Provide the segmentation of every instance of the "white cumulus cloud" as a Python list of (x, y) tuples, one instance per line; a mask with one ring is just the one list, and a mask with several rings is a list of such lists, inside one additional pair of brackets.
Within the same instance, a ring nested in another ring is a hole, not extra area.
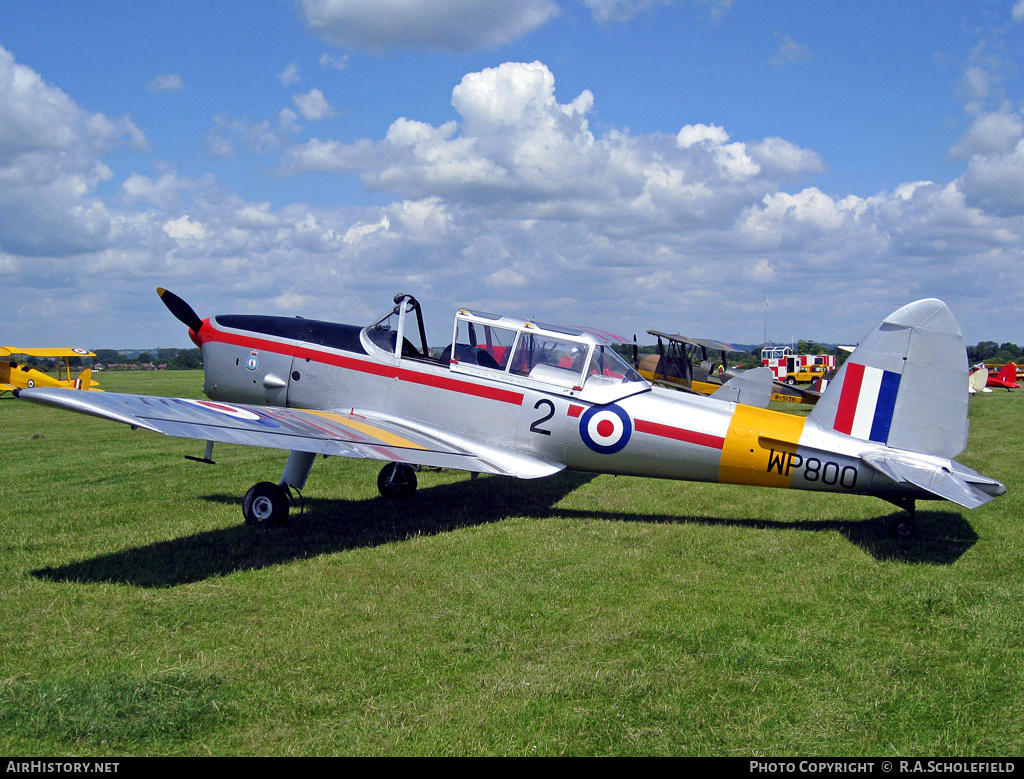
[(975, 118), (967, 132), (950, 150), (950, 154), (957, 158), (968, 158), (975, 155), (1004, 154), (1011, 152), (1024, 135), (1024, 122), (1017, 112), (1003, 111), (983, 113)]
[(150, 91), (181, 91), (184, 87), (184, 83), (182, 77), (178, 74), (166, 74), (162, 75), (158, 75), (149, 82), (148, 87)]
[(193, 221), (188, 215), (184, 215), (176, 220), (170, 220), (163, 225), (163, 231), (169, 236), (179, 241), (192, 240), (198, 241), (206, 238), (209, 234), (205, 226), (201, 223), (197, 221)]
[(324, 96), (321, 90), (314, 88), (307, 93), (294, 95), (293, 100), (300, 114), (306, 119), (310, 121), (317, 121), (329, 116), (333, 113), (333, 109)]
[(298, 63), (292, 62), (285, 67), (283, 71), (277, 74), (278, 79), (280, 80), (283, 86), (289, 86), (299, 82), (300, 80)]
[(814, 56), (810, 48), (802, 44), (797, 43), (792, 37), (787, 35), (783, 37), (783, 41), (776, 53), (769, 59), (769, 63), (775, 66), (780, 66), (814, 60)]
[(587, 218), (602, 215), (617, 221), (626, 217), (650, 224), (735, 218), (743, 207), (777, 190), (778, 182), (824, 169), (819, 156), (776, 137), (750, 143), (733, 142), (721, 126), (697, 124), (684, 126), (674, 138), (658, 135), (633, 137), (615, 129), (600, 138), (594, 135), (587, 120), (596, 99), (587, 89), (566, 104), (556, 98), (554, 76), (543, 63), (508, 63), (466, 75), (452, 91), (452, 104), (461, 119), (436, 126), (408, 118), (395, 119), (383, 140), (347, 144), (318, 138), (289, 149), (282, 165), (285, 172), (315, 171), (358, 172), (368, 186), (414, 200), (437, 196), (471, 207), (497, 207), (519, 218)]
[(310, 30), (321, 38), (337, 45), (372, 50), (411, 48), (448, 50), (463, 52), (507, 43), (541, 26), (560, 12), (554, 0), (433, 0), (429, 2), (410, 2), (406, 0), (298, 0), (299, 11)]
[(106, 205), (92, 196), (98, 185), (113, 175), (101, 157), (121, 145), (145, 148), (145, 136), (127, 117), (114, 119), (84, 110), (60, 90), (46, 83), (35, 71), (17, 63), (11, 53), (0, 46), (0, 250), (30, 255), (66, 255), (100, 247), (110, 240), (112, 226)]
[[(960, 142), (963, 175), (951, 182), (909, 181), (867, 197), (828, 191), (813, 179), (825, 166), (818, 153), (780, 137), (744, 138), (709, 117), (683, 116), (678, 125), (643, 134), (593, 121), (602, 95), (583, 88), (560, 97), (553, 72), (541, 62), (510, 62), (469, 73), (452, 87), (453, 120), (434, 124), (416, 116), (396, 116), (382, 135), (346, 143), (329, 135), (295, 144), (300, 117), (298, 104), (261, 123), (217, 116), (208, 141), (281, 156), (280, 174), (298, 175), (308, 171), (360, 177), (378, 204), (321, 206), (225, 192), (212, 176), (187, 177), (155, 162), (155, 174), (116, 173), (104, 163), (109, 150), (144, 140), (131, 123), (85, 112), (58, 90), (0, 57), (0, 281), (37, 301), (75, 284), (103, 298), (89, 328), (122, 337), (126, 320), (141, 323), (133, 335), (143, 338), (144, 310), (176, 337), (184, 336), (155, 300), (140, 300), (139, 279), (155, 279), (185, 295), (201, 315), (222, 311), (299, 313), (304, 316), (368, 324), (386, 310), (395, 291), (413, 292), (425, 305), (431, 344), (444, 343), (456, 305), (601, 327), (628, 335), (651, 327), (681, 329), (713, 310), (716, 337), (741, 341), (760, 337), (765, 297), (788, 335), (850, 341), (858, 338), (883, 315), (915, 297), (947, 297), (968, 332), (989, 338), (991, 327), (1009, 328), (1020, 319), (989, 316), (992, 288), (1010, 301), (1024, 293), (1024, 196), (1024, 158), (1017, 112), (999, 102), (974, 112)], [(293, 181), (278, 191), (302, 191)]]

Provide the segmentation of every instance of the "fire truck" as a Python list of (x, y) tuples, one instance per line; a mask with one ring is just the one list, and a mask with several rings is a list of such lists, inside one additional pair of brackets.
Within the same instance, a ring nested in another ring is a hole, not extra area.
[(777, 381), (793, 384), (799, 381), (810, 381), (835, 369), (836, 365), (836, 355), (822, 354), (796, 354), (793, 349), (787, 346), (765, 346), (761, 353), (761, 365), (771, 369)]

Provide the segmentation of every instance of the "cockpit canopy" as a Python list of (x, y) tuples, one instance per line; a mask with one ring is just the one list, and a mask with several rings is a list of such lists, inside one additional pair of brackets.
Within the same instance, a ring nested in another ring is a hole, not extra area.
[(545, 389), (563, 394), (583, 396), (594, 402), (605, 403), (648, 389), (649, 385), (613, 348), (613, 344), (630, 342), (596, 331), (538, 323), (469, 310), (460, 310), (456, 313), (452, 345), (441, 358), (448, 358), (452, 370), (525, 385), (531, 384), (544, 385)]
[(382, 359), (395, 362), (406, 359), (440, 363), (451, 371), (586, 399), (595, 403), (608, 403), (649, 389), (650, 385), (612, 348), (616, 344), (632, 343), (600, 331), (539, 323), (464, 309), (456, 313), (451, 343), (437, 357), (427, 345), (419, 303), (411, 296), (397, 295), (394, 309), (377, 322), (362, 331), (361, 340), (368, 350)]

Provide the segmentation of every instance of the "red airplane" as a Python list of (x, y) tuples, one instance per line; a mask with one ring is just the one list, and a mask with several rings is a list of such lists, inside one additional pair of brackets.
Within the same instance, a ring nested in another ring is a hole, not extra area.
[(1004, 387), (1007, 389), (1019, 388), (1020, 384), (1016, 382), (1017, 372), (1017, 366), (1013, 363), (1008, 363), (996, 374), (990, 373), (987, 382), (987, 387)]

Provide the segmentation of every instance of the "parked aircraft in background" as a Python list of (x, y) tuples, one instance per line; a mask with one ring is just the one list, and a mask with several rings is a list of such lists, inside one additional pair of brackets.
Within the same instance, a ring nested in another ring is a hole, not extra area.
[(243, 516), (253, 526), (286, 520), (294, 491), (303, 489), (317, 454), (378, 459), (387, 462), (377, 479), (381, 494), (404, 496), (416, 491), (415, 464), (533, 479), (569, 470), (878, 496), (906, 510), (896, 531), (911, 534), (918, 499), (945, 499), (972, 509), (1005, 492), (1005, 486), (954, 461), (967, 441), (967, 380), (963, 337), (949, 309), (939, 300), (916, 301), (891, 314), (861, 342), (807, 418), (653, 386), (613, 351), (617, 340), (600, 331), (559, 326), (468, 310), (456, 311), (450, 344), (437, 359), (428, 347), (419, 303), (410, 295), (397, 295), (386, 316), (366, 327), (276, 316), (224, 315), (202, 319), (180, 298), (160, 288), (162, 300), (203, 350), (207, 401), (44, 388), (19, 390), (22, 399), (87, 413), (167, 435), (291, 450), (279, 481), (256, 483), (243, 498)]
[(987, 386), (989, 375), (989, 369), (983, 365), (972, 367), (969, 374), (969, 394), (972, 395), (979, 393), (991, 393), (993, 390)]
[(1007, 363), (996, 375), (989, 371), (987, 382), (987, 387), (1000, 387), (1008, 389), (1019, 388), (1020, 384), (1017, 381), (1017, 369), (1015, 363)]
[[(648, 329), (649, 334), (657, 338), (657, 353), (642, 356), (637, 362), (638, 372), (654, 384), (674, 389), (693, 392), (704, 395), (711, 395), (740, 375), (754, 376), (751, 371), (728, 369), (727, 353), (743, 351), (727, 343), (710, 339), (692, 338), (676, 334), (668, 334)], [(821, 394), (813, 390), (795, 387), (774, 379), (767, 399), (783, 402), (814, 404)], [(751, 404), (747, 397), (741, 401)]]
[[(53, 348), (26, 348), (10, 346), (0, 347), (0, 393), (21, 388), (48, 387), (63, 387), (86, 390), (93, 389), (98, 391), (98, 382), (92, 379), (91, 369), (85, 369), (75, 378), (71, 378), (70, 359), (77, 357), (94, 357), (94, 353), (84, 349), (59, 347)], [(14, 355), (21, 355), (55, 359), (57, 367), (57, 379), (26, 364), (19, 364), (13, 359)]]
[(710, 395), (720, 388), (733, 374), (728, 369), (727, 352), (741, 351), (726, 343), (709, 339), (687, 337), (677, 334), (668, 334), (648, 329), (649, 334), (657, 338), (657, 354), (645, 355), (639, 359), (638, 370), (642, 376), (653, 382), (676, 389), (690, 389), (702, 395)]

